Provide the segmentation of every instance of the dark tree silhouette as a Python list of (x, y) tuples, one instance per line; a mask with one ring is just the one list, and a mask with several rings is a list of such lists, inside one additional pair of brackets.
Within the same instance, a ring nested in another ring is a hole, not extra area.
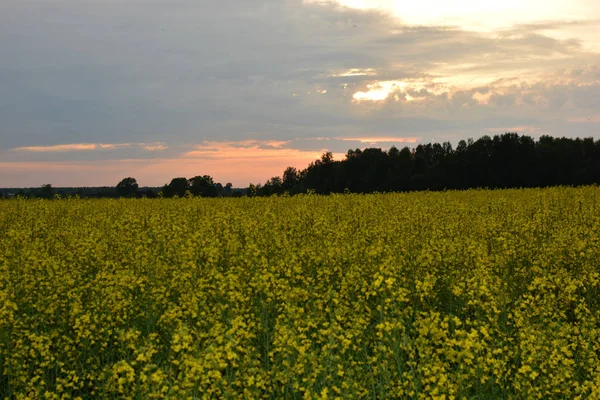
[[(230, 182), (224, 186), (205, 175), (188, 179), (181, 177), (172, 179), (170, 183), (164, 186), (162, 192), (165, 197), (184, 196), (188, 190), (195, 195), (205, 197), (230, 196), (262, 196), (304, 193), (308, 191), (320, 194), (352, 192), (363, 193), (394, 191), (432, 190), (479, 188), (510, 188), (600, 184), (600, 140), (543, 136), (536, 141), (531, 137), (514, 133), (506, 133), (492, 137), (485, 135), (476, 140), (461, 140), (455, 149), (449, 142), (421, 144), (412, 149), (408, 147), (400, 149), (393, 147), (386, 151), (379, 148), (372, 148), (349, 150), (343, 160), (334, 160), (332, 152), (324, 152), (322, 157), (301, 170), (291, 167), (286, 168), (281, 177), (277, 176), (271, 178), (263, 185), (251, 185), (245, 190), (234, 190)], [(153, 189), (140, 194), (135, 178), (124, 178), (115, 188), (89, 188), (76, 190), (83, 197), (108, 197), (121, 196), (154, 197)], [(50, 184), (18, 193), (27, 196), (52, 198), (54, 190)]]
[(291, 167), (287, 167), (283, 174), (283, 178), (282, 183), (283, 188), (289, 191), (300, 182), (300, 179), (299, 174), (296, 168), (289, 166)]
[(246, 195), (249, 197), (254, 197), (258, 195), (258, 192), (261, 186), (260, 184), (256, 185), (252, 184), (249, 184), (249, 186), (246, 191)]
[(116, 186), (117, 194), (122, 197), (132, 197), (136, 196), (139, 187), (136, 178), (128, 177), (121, 180)]
[(48, 199), (51, 199), (53, 196), (54, 191), (51, 185), (52, 184), (45, 184), (41, 186), (40, 193), (40, 197)]
[(186, 191), (190, 189), (190, 187), (188, 179), (183, 177), (173, 178), (169, 184), (164, 186), (163, 191), (163, 195), (166, 197), (170, 197), (177, 196), (181, 197), (185, 196)]
[(284, 190), (283, 182), (281, 178), (277, 176), (270, 178), (262, 187), (257, 189), (257, 194), (263, 196), (269, 196), (275, 194), (283, 194)]
[[(313, 161), (305, 170), (297, 171), (290, 167), (283, 172), (282, 188), (294, 194), (311, 190), (319, 194), (338, 193), (348, 190), (358, 193), (367, 193), (377, 191), (440, 190), (448, 189), (541, 187), (559, 185), (600, 184), (600, 141), (592, 138), (581, 139), (542, 137), (537, 141), (528, 136), (521, 136), (514, 132), (491, 137), (486, 135), (476, 140), (460, 141), (455, 150), (449, 142), (422, 144), (413, 149), (406, 147), (401, 150), (393, 147), (387, 151), (377, 148), (349, 150), (344, 160), (334, 161), (331, 152), (324, 153), (320, 160)], [(272, 178), (255, 193), (267, 196), (278, 192), (279, 179)]]
[[(219, 191), (217, 185), (213, 180), (213, 178), (207, 175), (202, 176), (196, 176), (190, 179), (189, 180), (189, 188), (192, 194), (196, 196), (209, 197), (217, 197)], [(222, 184), (221, 187), (222, 190)]]

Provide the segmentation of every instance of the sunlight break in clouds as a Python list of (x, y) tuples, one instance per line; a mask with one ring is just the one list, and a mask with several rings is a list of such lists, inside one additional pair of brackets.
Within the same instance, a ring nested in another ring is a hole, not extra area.
[(376, 76), (377, 74), (376, 70), (372, 68), (364, 69), (359, 69), (353, 68), (355, 69), (350, 69), (344, 72), (339, 73), (335, 73), (328, 75), (331, 77), (346, 77), (367, 76)]
[(304, 0), (308, 3), (335, 3), (347, 7), (362, 10), (378, 10), (387, 12), (399, 18), (401, 22), (411, 25), (459, 26), (468, 30), (489, 31), (499, 28), (526, 22), (588, 18), (590, 8), (598, 9), (595, 0), (577, 0), (569, 2), (562, 0), (514, 0), (492, 1), (470, 0), (426, 0), (416, 1), (394, 0)]
[[(435, 33), (440, 36), (431, 36), (440, 48), (439, 61), (423, 65), (421, 71), (427, 78), (422, 82), (401, 82), (393, 80), (394, 66), (388, 66), (385, 78), (378, 76), (379, 68), (354, 68), (341, 73), (337, 72), (329, 76), (344, 77), (370, 76), (372, 81), (362, 81), (364, 88), (354, 92), (352, 98), (355, 103), (367, 102), (382, 103), (392, 97), (395, 101), (418, 102), (428, 98), (414, 95), (424, 89), (437, 96), (446, 95), (450, 98), (457, 92), (493, 85), (497, 88), (503, 86), (497, 82), (518, 77), (530, 86), (542, 81), (549, 82), (547, 75), (552, 66), (574, 64), (574, 56), (589, 57), (600, 50), (600, 34), (597, 28), (600, 12), (600, 2), (588, 0), (576, 0), (571, 2), (534, 0), (530, 1), (510, 0), (499, 2), (482, 2), (478, 0), (461, 0), (449, 2), (444, 0), (425, 0), (418, 2), (409, 2), (398, 0), (305, 0), (305, 3), (328, 5), (335, 4), (355, 10), (382, 12), (382, 21), (388, 21), (380, 28), (389, 30), (390, 44), (397, 38), (403, 43), (412, 30)], [(471, 54), (465, 52), (465, 59), (444, 59), (446, 54), (450, 54), (458, 49), (450, 37), (462, 37), (463, 47), (472, 46)], [(472, 98), (479, 104), (488, 106), (491, 95), (479, 93)], [(418, 42), (419, 52), (427, 52), (432, 43), (427, 36), (425, 41)], [(401, 53), (398, 58), (404, 62), (407, 56)], [(511, 86), (516, 82), (506, 82), (506, 86)], [(450, 29), (445, 35), (442, 29)]]
[[(353, 94), (353, 101), (358, 102), (367, 101), (376, 102), (380, 102), (388, 99), (390, 95), (395, 94), (394, 99), (397, 103), (402, 97), (405, 101), (409, 102), (422, 100), (425, 90), (427, 94), (439, 95), (446, 94), (451, 97), (453, 92), (456, 88), (447, 83), (443, 83), (443, 79), (435, 78), (429, 78), (428, 80), (424, 79), (415, 79), (403, 81), (376, 81), (372, 84), (368, 84), (365, 91), (359, 91)], [(465, 84), (463, 88), (468, 87)]]
[(367, 85), (368, 91), (358, 91), (353, 95), (353, 99), (358, 102), (367, 100), (368, 101), (382, 101), (388, 98), (390, 94), (407, 86), (407, 83), (398, 81), (382, 81)]

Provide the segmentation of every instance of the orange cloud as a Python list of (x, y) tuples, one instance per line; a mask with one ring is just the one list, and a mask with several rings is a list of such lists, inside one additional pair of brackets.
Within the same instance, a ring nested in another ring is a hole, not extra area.
[(156, 143), (152, 144), (142, 144), (142, 146), (145, 150), (150, 151), (159, 151), (169, 149), (167, 148), (169, 147), (162, 143)]
[(226, 142), (207, 141), (200, 145), (195, 146), (194, 150), (184, 153), (182, 157), (189, 158), (199, 158), (238, 159), (288, 159), (292, 160), (300, 158), (305, 159), (309, 158), (313, 160), (320, 157), (325, 148), (320, 151), (306, 151), (290, 148), (282, 147), (290, 141), (264, 141), (248, 140), (237, 142), (230, 141)]
[(78, 151), (86, 151), (95, 150), (99, 146), (96, 144), (62, 144), (64, 145), (42, 146), (30, 146), (15, 148), (14, 151), (33, 152), (55, 152)]
[(487, 128), (486, 131), (491, 132), (505, 133), (506, 132), (516, 132), (520, 133), (525, 132), (532, 133), (536, 132), (540, 130), (540, 128), (533, 126), (528, 126), (530, 125), (526, 126), (518, 126), (503, 128)]
[(345, 138), (337, 138), (335, 139), (346, 141), (358, 141), (362, 143), (374, 144), (384, 142), (389, 143), (393, 142), (404, 143), (416, 143), (422, 139), (421, 137), (360, 137), (354, 138), (349, 137)]
[(344, 72), (330, 74), (329, 76), (332, 77), (346, 77), (367, 76), (374, 76), (378, 75), (376, 70), (372, 68), (363, 69), (359, 69), (353, 68), (355, 69), (350, 69)]
[(166, 150), (168, 147), (162, 143), (158, 142), (156, 143), (115, 143), (111, 144), (101, 143), (83, 143), (67, 144), (43, 146), (29, 146), (14, 148), (13, 151), (24, 152), (37, 152), (41, 153), (46, 152), (62, 152), (83, 151), (106, 150), (122, 148), (129, 148), (135, 146), (141, 147), (148, 151)]
[(105, 149), (126, 148), (130, 147), (133, 145), (130, 143), (119, 143), (117, 144), (98, 144), (97, 143), (96, 148)]

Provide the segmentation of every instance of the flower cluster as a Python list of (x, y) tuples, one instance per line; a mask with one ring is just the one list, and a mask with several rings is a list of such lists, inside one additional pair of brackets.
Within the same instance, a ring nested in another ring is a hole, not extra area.
[(333, 399), (366, 398), (458, 399), (469, 398), (600, 398), (600, 205), (596, 205), (597, 187), (491, 191), (473, 190), (463, 192), (210, 199), (114, 199), (12, 200), (0, 202), (0, 346), (0, 398), (18, 399), (163, 398)]

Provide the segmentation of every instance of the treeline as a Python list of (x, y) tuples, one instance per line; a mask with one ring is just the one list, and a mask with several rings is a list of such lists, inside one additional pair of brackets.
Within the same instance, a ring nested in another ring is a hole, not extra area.
[(143, 192), (138, 189), (138, 185), (135, 178), (129, 177), (122, 180), (116, 185), (116, 195), (119, 197), (170, 197), (187, 197), (191, 196), (200, 197), (241, 197), (246, 193), (246, 189), (234, 189), (231, 183), (222, 184), (214, 181), (212, 177), (208, 175), (204, 175), (191, 178), (180, 177), (172, 179), (169, 184), (165, 184), (159, 191)]
[[(45, 184), (40, 187), (26, 188), (6, 188), (0, 189), (0, 198), (10, 198), (14, 197), (31, 198), (53, 198), (58, 197), (65, 198), (70, 197), (91, 198), (101, 198), (110, 197), (117, 198), (119, 195), (116, 190), (115, 186), (91, 187), (54, 187), (50, 184)], [(140, 188), (138, 191), (139, 195), (153, 192), (155, 197), (159, 190), (152, 188)]]
[(559, 185), (583, 185), (600, 183), (600, 141), (592, 138), (581, 139), (542, 137), (536, 141), (532, 137), (515, 133), (506, 133), (492, 137), (486, 135), (476, 140), (460, 141), (455, 149), (450, 142), (422, 144), (413, 149), (406, 147), (400, 149), (393, 147), (387, 151), (377, 148), (349, 150), (344, 160), (334, 161), (331, 152), (323, 154), (322, 158), (312, 163), (305, 169), (299, 171), (289, 166), (281, 177), (273, 177), (263, 185), (249, 185), (248, 194), (261, 196), (286, 193), (303, 193), (309, 190), (319, 194), (338, 193), (348, 191), (354, 193), (369, 193), (373, 192), (459, 189), (478, 188), (498, 188), (543, 187)]
[[(301, 170), (289, 166), (281, 176), (272, 177), (264, 184), (250, 184), (248, 188), (236, 189), (229, 183), (223, 185), (207, 175), (199, 175), (189, 179), (184, 177), (175, 178), (161, 188), (150, 188), (140, 189), (135, 178), (129, 177), (122, 180), (113, 188), (96, 188), (92, 191), (69, 193), (85, 197), (184, 197), (188, 196), (219, 197), (264, 196), (306, 193), (324, 194), (349, 192), (360, 193), (481, 188), (519, 188), (564, 185), (574, 186), (600, 183), (600, 140), (543, 136), (536, 141), (531, 137), (514, 133), (493, 136), (484, 136), (476, 140), (461, 140), (455, 149), (450, 142), (421, 144), (414, 148), (405, 147), (401, 149), (393, 147), (386, 151), (379, 148), (348, 150), (344, 160), (335, 161), (331, 152), (324, 153), (322, 157)], [(64, 191), (57, 191), (48, 184), (28, 192), (20, 191), (18, 196), (51, 198), (58, 194), (64, 197)]]
[(213, 181), (212, 177), (205, 175), (188, 179), (181, 177), (172, 179), (170, 183), (160, 187), (148, 187), (140, 188), (135, 178), (129, 177), (122, 179), (116, 186), (108, 187), (62, 188), (54, 188), (48, 183), (38, 188), (16, 189), (0, 189), (0, 198), (20, 197), (25, 198), (43, 198), (47, 199), (76, 197), (83, 198), (144, 198), (177, 197), (195, 196), (206, 197), (241, 197), (246, 194), (246, 189), (233, 188), (231, 182), (224, 185)]
[(242, 197), (245, 193), (245, 189), (234, 189), (231, 183), (226, 183), (225, 187), (220, 182), (215, 182), (211, 176), (207, 175), (198, 176), (188, 179), (181, 177), (172, 179), (171, 182), (163, 187), (159, 195), (165, 197), (184, 197), (189, 196), (212, 197)]

